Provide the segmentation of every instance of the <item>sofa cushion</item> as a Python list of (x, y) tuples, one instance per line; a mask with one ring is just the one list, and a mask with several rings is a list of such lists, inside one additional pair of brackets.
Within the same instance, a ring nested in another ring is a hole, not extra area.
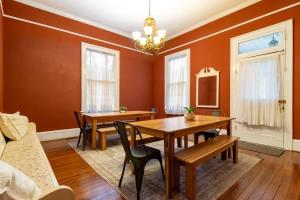
[(18, 140), (24, 136), (27, 132), (28, 128), (28, 118), (25, 116), (18, 114), (20, 113), (10, 114), (0, 113), (0, 128), (5, 136), (10, 139), (13, 140)]
[(0, 160), (0, 199), (11, 199), (16, 200), (29, 199), (33, 199), (37, 197), (42, 194), (41, 190), (39, 188), (35, 183), (35, 182), (18, 170), (6, 163)]
[(2, 156), (2, 154), (4, 150), (6, 145), (6, 141), (1, 131), (0, 132), (0, 159)]
[(36, 127), (34, 123), (29, 123), (29, 127), (27, 132), (24, 137), (17, 141), (9, 141), (7, 144), (5, 149), (3, 153), (2, 160), (8, 163), (16, 168), (21, 171), (35, 181), (35, 182), (43, 192), (58, 186), (58, 184), (47, 158), (41, 145), (36, 132)]

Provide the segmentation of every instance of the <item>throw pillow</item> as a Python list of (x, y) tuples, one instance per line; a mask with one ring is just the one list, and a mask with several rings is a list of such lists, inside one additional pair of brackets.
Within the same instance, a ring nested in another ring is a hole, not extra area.
[(26, 116), (20, 115), (18, 112), (14, 114), (10, 114), (0, 113), (0, 128), (4, 135), (8, 138), (12, 140), (18, 140), (24, 136), (27, 133), (28, 129), (28, 119)]

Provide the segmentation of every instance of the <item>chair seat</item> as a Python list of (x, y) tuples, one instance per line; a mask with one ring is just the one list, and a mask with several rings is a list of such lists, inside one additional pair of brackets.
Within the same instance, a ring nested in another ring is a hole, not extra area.
[[(144, 147), (142, 146), (131, 147), (131, 152), (134, 157), (147, 157), (147, 153), (145, 151)], [(147, 148), (148, 156), (151, 157), (156, 154), (160, 154), (160, 150), (147, 146), (145, 146), (146, 150)]]

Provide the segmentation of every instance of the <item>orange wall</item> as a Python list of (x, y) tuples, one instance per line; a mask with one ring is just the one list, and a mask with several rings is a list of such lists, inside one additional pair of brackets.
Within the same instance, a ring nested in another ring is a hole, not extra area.
[[(293, 107), (294, 113), (294, 138), (300, 139), (300, 124), (296, 122), (300, 121), (300, 103), (299, 99), (300, 95), (300, 25), (300, 6), (298, 6), (270, 16), (269, 16), (253, 22), (231, 30), (186, 46), (177, 49), (158, 56), (153, 65), (153, 105), (158, 108), (160, 117), (164, 117), (164, 56), (184, 49), (190, 48), (191, 52), (191, 97), (191, 106), (196, 106), (196, 79), (195, 74), (199, 72), (202, 68), (211, 66), (220, 71), (220, 108), (229, 116), (230, 110), (230, 38), (249, 32), (290, 19), (294, 19), (294, 103)], [(191, 41), (198, 38), (211, 34), (240, 23), (254, 18), (278, 9), (290, 4), (295, 3), (300, 1), (292, 0), (287, 1), (285, 0), (264, 0), (258, 3), (232, 14), (192, 31), (171, 40), (167, 42), (165, 50)], [(198, 112), (204, 111), (200, 108)]]
[[(5, 112), (14, 112), (18, 110), (22, 113), (28, 116), (30, 120), (37, 123), (38, 131), (44, 131), (77, 127), (76, 126), (72, 111), (76, 110), (80, 110), (81, 88), (81, 42), (85, 42), (121, 51), (120, 52), (120, 104), (125, 105), (130, 109), (138, 109), (149, 110), (152, 106), (152, 57), (130, 50), (106, 44), (35, 25), (29, 24), (5, 17), (4, 21), (5, 31), (4, 29), (5, 41), (4, 46), (5, 50), (4, 54), (5, 74), (4, 80), (5, 84), (4, 93), (4, 108)], [(4, 6), (5, 14), (11, 15), (44, 23), (61, 28), (127, 46), (132, 46), (132, 41), (128, 38), (100, 29), (55, 15), (26, 6), (13, 1), (4, 1)]]
[(3, 77), (4, 79), (3, 74), (4, 69), (3, 60), (3, 39), (4, 41), (3, 32), (3, 18), (2, 11), (0, 8), (0, 112), (3, 111), (3, 92), (4, 86), (3, 83), (4, 85)]

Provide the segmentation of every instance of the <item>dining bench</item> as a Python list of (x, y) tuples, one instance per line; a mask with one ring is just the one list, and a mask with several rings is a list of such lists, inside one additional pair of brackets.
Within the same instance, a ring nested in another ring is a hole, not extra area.
[(183, 165), (186, 169), (185, 178), (186, 176), (186, 195), (189, 200), (194, 200), (196, 196), (196, 167), (213, 158), (217, 155), (221, 153), (222, 160), (227, 160), (227, 153), (231, 148), (233, 151), (233, 162), (236, 163), (238, 162), (238, 143), (239, 137), (225, 135), (221, 135), (217, 137), (188, 148), (176, 153), (174, 156), (174, 184), (176, 192), (180, 192), (180, 165)]

